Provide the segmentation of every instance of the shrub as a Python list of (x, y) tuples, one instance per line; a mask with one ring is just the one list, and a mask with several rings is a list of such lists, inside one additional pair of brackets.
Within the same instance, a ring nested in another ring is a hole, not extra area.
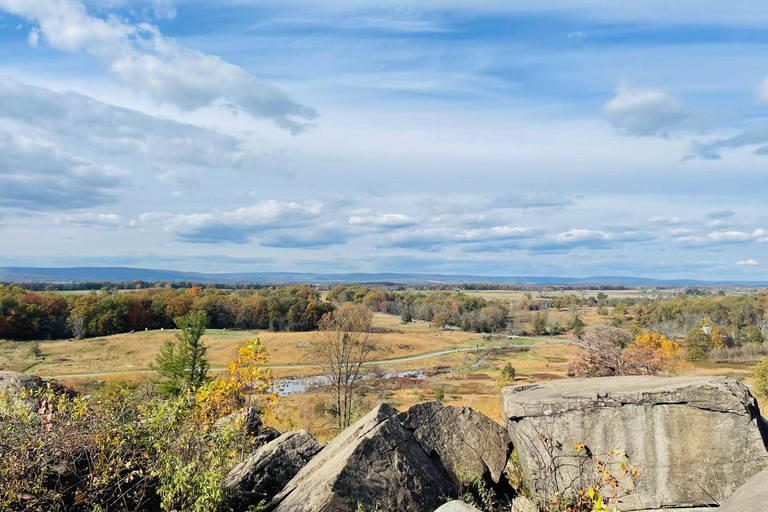
[(764, 358), (754, 369), (752, 379), (754, 394), (763, 399), (768, 399), (768, 358)]
[(22, 390), (14, 395), (0, 395), (0, 510), (59, 511), (143, 510), (188, 511), (214, 511), (226, 506), (228, 496), (221, 488), (221, 482), (227, 471), (253, 450), (254, 441), (243, 428), (243, 421), (219, 423), (219, 419), (248, 405), (257, 408), (265, 416), (271, 416), (277, 401), (276, 382), (270, 371), (261, 368), (266, 362), (266, 353), (256, 339), (240, 349), (238, 359), (229, 366), (226, 377), (204, 383), (195, 390), (188, 389), (171, 398), (136, 399), (135, 386), (124, 384), (106, 384), (92, 400), (67, 394), (50, 385), (35, 391)]
[(512, 363), (507, 363), (502, 370), (500, 375), (498, 381), (501, 386), (505, 386), (510, 384), (514, 381), (516, 374), (515, 368), (510, 364)]

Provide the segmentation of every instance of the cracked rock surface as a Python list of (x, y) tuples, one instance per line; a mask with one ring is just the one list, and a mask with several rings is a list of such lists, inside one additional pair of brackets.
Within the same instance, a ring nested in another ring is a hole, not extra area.
[(255, 503), (263, 499), (271, 499), (291, 480), (308, 461), (322, 449), (322, 445), (310, 434), (304, 430), (299, 430), (286, 433), (259, 448), (244, 461), (233, 468), (226, 477), (223, 483), (224, 488), (237, 490), (241, 499)]
[(630, 376), (584, 379), (570, 379), (502, 389), (502, 399), (509, 432), (526, 476), (540, 497), (577, 488), (587, 488), (595, 482), (595, 466), (585, 453), (609, 463), (607, 468), (627, 489), (629, 481), (620, 463), (628, 462), (641, 473), (634, 480), (634, 490), (617, 505), (620, 510), (638, 510), (668, 507), (705, 507), (731, 494), (748, 479), (768, 465), (768, 456), (761, 432), (764, 424), (754, 399), (746, 386), (736, 381), (720, 377), (673, 377)]
[(737, 512), (760, 511), (768, 508), (768, 470), (764, 470), (754, 476), (741, 487), (730, 497), (725, 502), (722, 507), (716, 510), (722, 512)]
[[(336, 437), (301, 470), (272, 501), (271, 506), (278, 512), (329, 512), (357, 510), (360, 505), (364, 511), (378, 509), (388, 511), (417, 512), (434, 510), (447, 498), (457, 495), (455, 465), (459, 464), (488, 478), (498, 477), (500, 460), (506, 461), (510, 447), (508, 437), (502, 427), (481, 414), (466, 408), (445, 407), (437, 401), (412, 407), (402, 414), (384, 402)], [(473, 428), (479, 431), (468, 435)]]

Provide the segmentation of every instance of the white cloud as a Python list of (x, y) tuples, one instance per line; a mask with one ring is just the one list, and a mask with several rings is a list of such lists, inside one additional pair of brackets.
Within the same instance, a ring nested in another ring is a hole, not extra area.
[(126, 173), (117, 167), (96, 165), (89, 160), (68, 154), (53, 142), (38, 138), (0, 133), (0, 206), (11, 207), (24, 210), (67, 210), (94, 206), (114, 201), (118, 193), (127, 183)]
[(759, 262), (753, 259), (748, 259), (744, 260), (740, 260), (736, 262), (736, 265), (743, 266), (759, 266)]
[(140, 215), (139, 220), (140, 224), (147, 225), (160, 221), (166, 231), (173, 234), (182, 241), (194, 243), (227, 243), (244, 244), (249, 242), (260, 233), (273, 230), (302, 227), (316, 223), (324, 205), (318, 202), (297, 203), (268, 200), (249, 207), (217, 213), (177, 214), (150, 212)]
[(455, 239), (460, 242), (494, 241), (503, 240), (511, 240), (532, 238), (542, 232), (529, 227), (519, 227), (497, 226), (489, 229), (478, 229), (463, 231), (455, 236)]
[(99, 227), (107, 229), (114, 229), (121, 226), (123, 221), (119, 215), (115, 214), (106, 214), (84, 213), (82, 214), (75, 214), (60, 216), (55, 218), (56, 224), (65, 224), (80, 227)]
[(91, 15), (83, 3), (77, 0), (0, 0), (0, 8), (36, 24), (30, 35), (30, 42), (36, 44), (43, 42), (56, 49), (71, 52), (84, 51), (106, 62), (111, 75), (127, 85), (163, 103), (174, 105), (183, 110), (192, 110), (221, 103), (232, 105), (255, 117), (272, 119), (277, 125), (296, 133), (308, 128), (307, 122), (318, 116), (314, 109), (295, 102), (284, 92), (253, 77), (244, 70), (217, 57), (183, 47), (174, 40), (162, 35), (158, 28), (144, 23), (132, 24), (113, 15), (102, 18)]
[(693, 235), (676, 237), (676, 241), (684, 245), (694, 247), (701, 247), (734, 244), (743, 244), (753, 242), (763, 243), (768, 242), (768, 231), (761, 229), (756, 229), (753, 231), (723, 230), (715, 231), (702, 235)]
[(386, 213), (388, 214), (364, 215), (354, 215), (349, 218), (349, 224), (354, 226), (382, 228), (399, 228), (411, 226), (415, 224), (416, 220), (407, 215), (402, 214)]
[(678, 225), (682, 223), (683, 219), (679, 217), (656, 216), (649, 219), (649, 221), (656, 224), (667, 225)]
[(238, 138), (208, 129), (151, 116), (135, 111), (110, 105), (73, 92), (58, 93), (45, 88), (37, 87), (8, 80), (0, 80), (0, 118), (22, 123), (37, 131), (45, 131), (48, 137), (58, 139), (62, 143), (75, 143), (99, 150), (113, 157), (117, 155), (128, 155), (133, 159), (144, 156), (151, 160), (148, 165), (162, 164), (164, 173), (180, 173), (178, 168), (188, 166), (220, 169), (224, 166), (241, 166), (251, 163), (255, 156), (249, 153)]
[(171, 19), (176, 18), (177, 12), (172, 0), (153, 0), (153, 11), (156, 18), (161, 19)]
[(602, 113), (611, 126), (623, 135), (632, 136), (665, 136), (684, 127), (692, 119), (693, 113), (685, 108), (679, 100), (670, 94), (658, 89), (637, 87), (624, 83), (617, 88), (616, 96), (605, 104), (602, 109)]
[(734, 242), (744, 242), (756, 240), (763, 242), (768, 241), (768, 231), (761, 229), (757, 229), (752, 232), (745, 232), (732, 230), (730, 231), (715, 231), (708, 234), (707, 238), (715, 242), (725, 243)]

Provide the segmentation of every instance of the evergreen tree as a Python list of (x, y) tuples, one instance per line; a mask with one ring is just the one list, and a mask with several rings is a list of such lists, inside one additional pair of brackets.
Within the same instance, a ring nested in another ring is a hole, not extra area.
[(206, 329), (208, 321), (207, 314), (203, 311), (195, 310), (182, 317), (177, 317), (174, 321), (180, 330), (176, 335), (176, 342), (167, 340), (162, 347), (156, 359), (156, 365), (152, 368), (164, 378), (159, 382), (160, 389), (167, 394), (177, 394), (187, 388), (195, 389), (207, 381), (209, 366), (206, 356), (207, 348), (201, 339)]

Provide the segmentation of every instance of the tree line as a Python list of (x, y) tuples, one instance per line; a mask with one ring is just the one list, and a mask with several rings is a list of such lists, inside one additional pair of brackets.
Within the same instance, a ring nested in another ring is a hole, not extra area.
[(487, 300), (481, 297), (455, 292), (442, 291), (429, 293), (410, 291), (401, 292), (360, 285), (339, 285), (330, 290), (327, 295), (327, 299), (336, 304), (351, 302), (368, 306), (372, 311), (401, 316), (404, 323), (419, 320), (430, 322), (438, 327), (455, 326), (465, 331), (493, 333), (507, 328), (509, 309), (507, 301)]
[(148, 289), (118, 293), (111, 289), (82, 295), (33, 292), (14, 285), (0, 285), (0, 339), (34, 340), (95, 337), (148, 329), (171, 328), (175, 326), (174, 319), (185, 315), (192, 311), (206, 312), (209, 328), (236, 328), (281, 331), (300, 331), (315, 330), (322, 316), (334, 307), (330, 304), (321, 300), (318, 291), (306, 285), (256, 290), (240, 290), (234, 291), (195, 287), (188, 289)]
[(633, 304), (619, 303), (613, 309), (611, 321), (612, 326), (628, 328), (634, 333), (645, 331), (657, 331), (671, 338), (684, 338), (689, 359), (701, 359), (713, 353), (717, 360), (726, 350), (763, 347), (768, 338), (768, 289), (755, 294), (743, 295), (711, 295), (681, 294), (669, 299), (664, 299), (637, 301)]

